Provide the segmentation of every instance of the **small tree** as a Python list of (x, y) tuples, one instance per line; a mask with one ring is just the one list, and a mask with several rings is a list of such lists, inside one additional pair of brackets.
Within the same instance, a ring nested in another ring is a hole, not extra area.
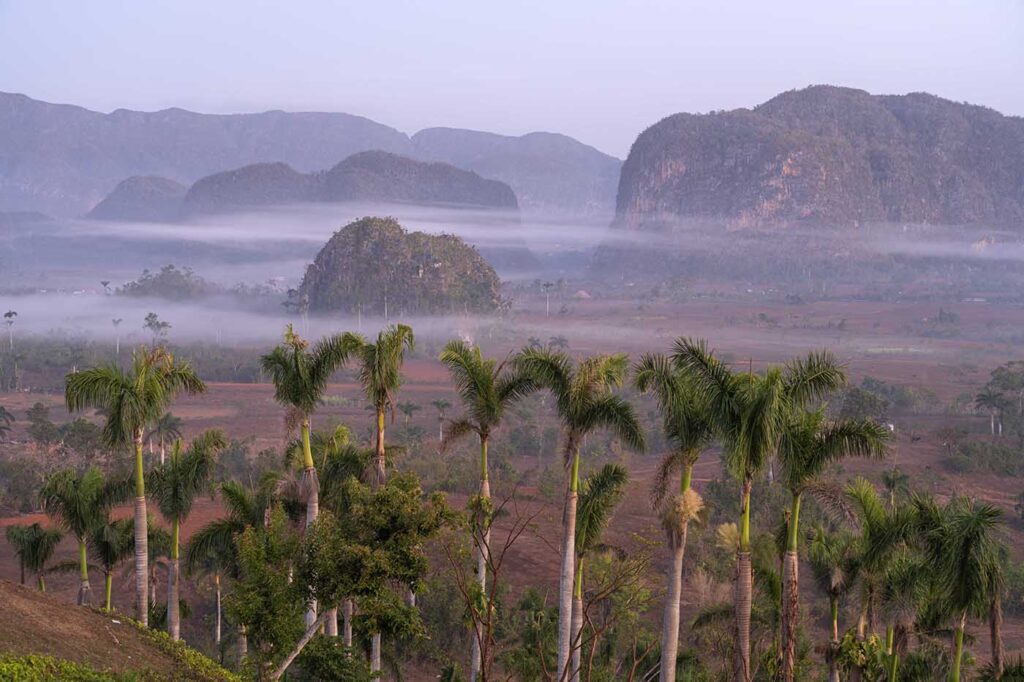
[(172, 325), (165, 321), (160, 320), (156, 313), (150, 312), (145, 317), (143, 327), (151, 333), (152, 337), (152, 343), (153, 347), (161, 345), (166, 338), (168, 331)]
[(38, 522), (30, 525), (16, 525), (8, 526), (6, 530), (7, 541), (13, 546), (18, 557), (21, 569), (21, 583), (24, 584), (26, 570), (36, 575), (39, 590), (45, 592), (46, 588), (44, 574), (56, 548), (63, 536), (61, 530), (44, 528)]

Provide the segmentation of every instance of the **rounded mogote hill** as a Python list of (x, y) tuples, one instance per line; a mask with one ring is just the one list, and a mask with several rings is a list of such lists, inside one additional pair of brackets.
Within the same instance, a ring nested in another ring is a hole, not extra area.
[(454, 235), (432, 235), (421, 232), (408, 232), (393, 218), (366, 217), (347, 225), (334, 234), (307, 269), (299, 293), (308, 300), (310, 311), (337, 311), (349, 313), (383, 314), (386, 307), (393, 314), (487, 313), (496, 310), (500, 302), (500, 280), (492, 267), (473, 247)]

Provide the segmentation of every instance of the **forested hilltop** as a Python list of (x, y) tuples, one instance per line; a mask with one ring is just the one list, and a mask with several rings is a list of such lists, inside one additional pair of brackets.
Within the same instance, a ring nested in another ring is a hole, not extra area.
[(407, 232), (395, 219), (367, 217), (345, 226), (331, 238), (308, 268), (298, 293), (299, 300), (313, 311), (338, 311), (383, 314), (387, 305), (392, 313), (425, 314), (435, 313), (492, 312), (500, 305), (500, 281), (494, 270), (475, 249), (453, 235), (430, 235), (420, 232)]
[(864, 91), (830, 86), (818, 86), (784, 93), (755, 108), (699, 115), (678, 113), (659, 122), (639, 135), (622, 170), (617, 201), (617, 223), (627, 228), (659, 228), (687, 219), (724, 220), (739, 227), (792, 222), (849, 225), (877, 222), (980, 224), (1016, 227), (1024, 226), (1024, 119), (1004, 116), (993, 110), (919, 93), (897, 96), (875, 96)]

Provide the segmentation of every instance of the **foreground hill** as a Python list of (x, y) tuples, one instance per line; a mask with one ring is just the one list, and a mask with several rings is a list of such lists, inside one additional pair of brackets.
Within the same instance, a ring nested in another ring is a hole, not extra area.
[(500, 304), (499, 292), (500, 282), (494, 270), (475, 249), (453, 235), (430, 235), (420, 232), (407, 232), (395, 219), (367, 217), (346, 226), (334, 234), (307, 269), (299, 293), (314, 311), (364, 312), (378, 314), (388, 311), (395, 314), (474, 313), (494, 311)]
[(612, 215), (621, 161), (564, 135), (547, 133), (532, 133), (517, 137), (506, 136), (483, 132), (446, 128), (429, 128), (417, 133), (411, 138), (417, 153), (424, 158), (443, 161), (507, 183), (514, 190), (522, 210), (537, 213), (563, 212), (576, 216), (606, 218)]
[(663, 227), (681, 219), (723, 220), (739, 226), (797, 222), (816, 224), (858, 224), (887, 221), (918, 223), (1024, 225), (1024, 119), (1004, 116), (995, 111), (919, 93), (902, 96), (875, 96), (863, 91), (824, 85), (782, 94), (755, 108), (703, 115), (675, 114), (650, 127), (638, 137), (622, 170), (617, 202), (617, 223), (628, 228)]
[(199, 682), (228, 682), (237, 678), (195, 652), (173, 643), (161, 633), (142, 630), (131, 624), (122, 616), (106, 616), (89, 608), (75, 606), (29, 588), (0, 580), (0, 652), (9, 656), (43, 655), (78, 664), (94, 670), (125, 675), (137, 674), (147, 680), (187, 680)]
[(249, 165), (283, 163), (303, 174), (326, 168), (361, 151), (379, 150), (421, 160), (446, 162), (506, 183), (523, 196), (523, 206), (536, 210), (572, 212), (599, 210), (611, 216), (620, 162), (566, 136), (537, 133), (517, 138), (451, 129), (431, 129), (411, 137), (397, 130), (362, 117), (339, 113), (292, 113), (277, 111), (252, 114), (208, 115), (175, 108), (156, 112), (120, 110), (105, 114), (70, 105), (46, 103), (18, 94), (0, 93), (0, 211), (40, 211), (58, 216), (82, 215), (125, 179), (137, 176), (157, 176), (187, 185), (206, 176)]

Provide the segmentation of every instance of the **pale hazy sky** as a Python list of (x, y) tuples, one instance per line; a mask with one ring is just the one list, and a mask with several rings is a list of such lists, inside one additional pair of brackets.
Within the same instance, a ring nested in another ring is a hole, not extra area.
[(0, 90), (107, 111), (120, 107), (151, 110), (174, 106), (219, 113), (273, 109), (341, 111), (363, 115), (410, 133), (424, 127), (443, 125), (518, 134), (535, 130), (562, 132), (621, 157), (641, 130), (668, 114), (752, 106), (779, 92), (816, 83), (848, 85), (879, 93), (922, 91), (989, 106), (1009, 114), (1024, 115), (1024, 0), (750, 0), (641, 0), (613, 2), (598, 0), (487, 1), (483, 0), (358, 1), (166, 0), (0, 0)]

